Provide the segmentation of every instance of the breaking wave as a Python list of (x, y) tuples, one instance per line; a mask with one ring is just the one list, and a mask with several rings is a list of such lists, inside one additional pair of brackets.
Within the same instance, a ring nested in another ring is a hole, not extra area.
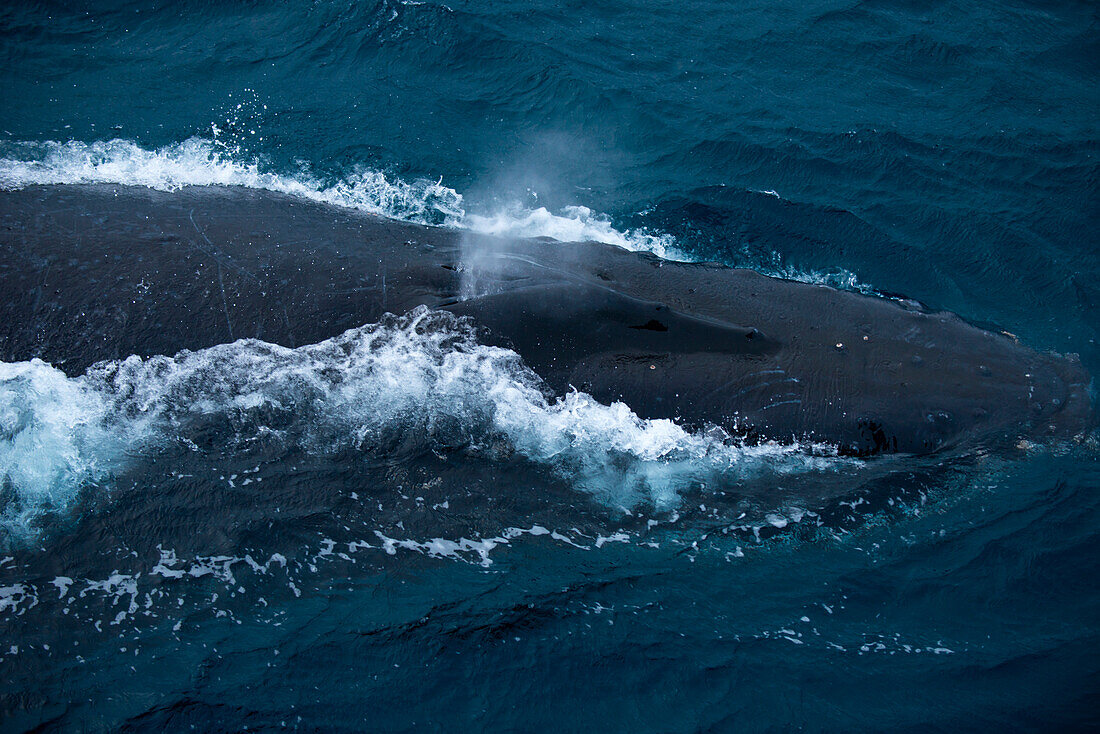
[(483, 213), (467, 212), (463, 195), (437, 181), (422, 179), (411, 182), (390, 178), (376, 170), (357, 168), (333, 183), (304, 171), (289, 175), (265, 171), (257, 160), (242, 162), (215, 139), (192, 137), (182, 142), (151, 150), (121, 139), (103, 142), (57, 141), (7, 143), (0, 150), (0, 188), (14, 189), (34, 185), (65, 184), (112, 184), (142, 186), (168, 192), (187, 186), (238, 186), (272, 191), (404, 221), (472, 230), (480, 233), (520, 237), (548, 237), (564, 241), (598, 241), (636, 251), (647, 251), (668, 259), (685, 259), (670, 235), (649, 233), (643, 229), (617, 230), (609, 217), (582, 206), (565, 207), (555, 214), (544, 207), (530, 208), (516, 206)]
[[(21, 142), (0, 144), (0, 189), (15, 189), (33, 185), (80, 184), (111, 184), (141, 186), (169, 192), (187, 186), (236, 186), (266, 190), (407, 222), (455, 228), (504, 237), (547, 237), (564, 242), (591, 241), (614, 245), (631, 251), (648, 252), (667, 260), (690, 261), (698, 259), (672, 235), (642, 227), (618, 229), (610, 216), (580, 205), (564, 207), (554, 213), (543, 206), (506, 205), (482, 212), (469, 207), (462, 194), (437, 180), (419, 179), (410, 182), (392, 178), (377, 170), (356, 167), (333, 182), (311, 174), (307, 167), (290, 175), (268, 171), (256, 159), (246, 160), (239, 149), (221, 143), (216, 131), (213, 139), (196, 137), (152, 150), (122, 139), (89, 143), (74, 141)], [(782, 263), (776, 253), (771, 261), (727, 264), (741, 267), (748, 266), (767, 275), (869, 294), (877, 292), (848, 270), (807, 271)]]
[(691, 433), (673, 421), (641, 419), (622, 403), (602, 404), (583, 392), (548, 398), (541, 380), (512, 351), (477, 343), (472, 325), (452, 315), (420, 308), (404, 316), (387, 316), (379, 323), (356, 328), (323, 342), (293, 349), (249, 339), (193, 352), (99, 363), (75, 379), (43, 362), (0, 363), (0, 484), (3, 488), (3, 528), (19, 536), (28, 533), (38, 515), (64, 508), (86, 487), (125, 472), (132, 456), (154, 454), (170, 445), (201, 453), (212, 447), (238, 452), (258, 445), (332, 456), (359, 455), (364, 461), (392, 461), (426, 452), (471, 452), (497, 461), (515, 456), (542, 465), (577, 488), (617, 508), (645, 502), (660, 508), (674, 507), (684, 489), (763, 476), (831, 470), (850, 464), (828, 447), (771, 444), (742, 446), (717, 429)]

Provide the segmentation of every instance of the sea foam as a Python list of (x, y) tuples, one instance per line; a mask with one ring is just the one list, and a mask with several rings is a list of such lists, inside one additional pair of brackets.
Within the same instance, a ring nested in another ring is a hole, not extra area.
[(9, 143), (0, 148), (0, 189), (15, 189), (33, 185), (64, 184), (114, 184), (139, 186), (168, 191), (188, 186), (236, 186), (273, 191), (395, 219), (512, 237), (548, 237), (564, 241), (598, 241), (636, 251), (647, 251), (668, 259), (686, 259), (669, 235), (637, 229), (617, 230), (609, 217), (582, 206), (569, 206), (555, 213), (543, 207), (510, 206), (483, 212), (467, 212), (463, 195), (437, 181), (421, 179), (410, 182), (391, 178), (376, 170), (358, 167), (335, 182), (327, 182), (303, 169), (291, 175), (268, 171), (256, 160), (240, 161), (215, 139), (193, 137), (181, 142), (151, 150), (122, 139), (89, 143), (73, 141), (63, 143), (54, 141)]
[(88, 389), (82, 381), (69, 379), (60, 371), (38, 360), (16, 363), (0, 363), (0, 488), (3, 511), (0, 524), (12, 533), (26, 534), (33, 520), (45, 511), (62, 509), (72, 501), (80, 489), (103, 480), (122, 464), (130, 427), (113, 429), (107, 425), (108, 402), (97, 391)]
[(25, 532), (36, 515), (68, 505), (81, 488), (126, 470), (129, 455), (147, 455), (173, 442), (201, 451), (205, 445), (242, 452), (259, 440), (321, 455), (344, 456), (349, 451), (388, 461), (427, 451), (472, 451), (495, 460), (516, 455), (543, 466), (575, 487), (617, 508), (646, 502), (663, 509), (674, 506), (685, 488), (736, 482), (749, 477), (834, 469), (848, 463), (828, 447), (770, 444), (743, 447), (718, 430), (692, 432), (672, 421), (642, 419), (621, 402), (605, 406), (581, 391), (549, 398), (540, 379), (510, 350), (477, 343), (472, 325), (450, 314), (423, 309), (354, 329), (320, 343), (292, 349), (252, 339), (177, 354), (99, 363), (74, 379), (39, 361), (0, 364), (0, 481), (8, 490), (2, 524), (12, 533)]
[[(16, 189), (34, 185), (69, 184), (109, 184), (141, 186), (169, 192), (187, 186), (235, 186), (272, 191), (402, 221), (453, 228), (506, 237), (547, 237), (564, 242), (591, 241), (614, 245), (631, 251), (648, 252), (667, 260), (692, 261), (696, 259), (673, 235), (644, 228), (617, 228), (610, 216), (580, 205), (566, 206), (557, 211), (514, 204), (483, 208), (469, 206), (462, 194), (438, 180), (420, 179), (405, 181), (365, 167), (355, 167), (334, 182), (312, 174), (307, 165), (292, 173), (270, 171), (257, 160), (244, 157), (239, 150), (220, 141), (216, 128), (213, 139), (195, 137), (152, 150), (123, 139), (87, 143), (79, 141), (11, 142), (0, 144), (0, 189)], [(771, 261), (727, 264), (750, 267), (770, 276), (870, 294), (876, 291), (847, 270), (809, 271), (783, 264), (777, 252)]]

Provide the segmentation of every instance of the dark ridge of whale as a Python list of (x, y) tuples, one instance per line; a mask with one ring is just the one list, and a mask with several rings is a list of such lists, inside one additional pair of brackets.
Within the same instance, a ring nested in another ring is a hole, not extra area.
[(714, 424), (749, 439), (813, 440), (837, 445), (843, 454), (928, 453), (972, 441), (1081, 434), (1095, 424), (1088, 375), (1075, 358), (1037, 353), (1006, 336), (977, 328), (948, 313), (716, 265), (669, 262), (604, 244), (505, 239), (397, 222), (266, 191), (221, 187), (192, 187), (173, 192), (109, 185), (36, 186), (0, 194), (0, 360), (42, 359), (75, 376), (97, 361), (198, 349), (245, 337), (291, 346), (317, 342), (354, 327), (423, 305), (470, 317), (483, 329), (484, 341), (515, 349), (558, 395), (574, 387), (605, 403), (620, 400), (642, 417), (674, 418), (694, 428)]

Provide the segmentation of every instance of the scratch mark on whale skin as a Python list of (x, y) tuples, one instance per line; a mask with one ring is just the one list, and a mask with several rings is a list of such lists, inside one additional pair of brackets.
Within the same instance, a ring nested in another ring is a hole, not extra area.
[[(222, 303), (230, 340), (234, 340), (232, 324), (230, 319), (225, 291), (224, 280), (220, 259), (215, 255), (211, 253), (217, 267), (218, 278), (220, 289)], [(195, 221), (193, 215), (194, 211), (192, 208), (189, 212), (189, 218), (191, 223), (197, 232), (210, 247), (215, 247), (209, 239), (204, 232)]]

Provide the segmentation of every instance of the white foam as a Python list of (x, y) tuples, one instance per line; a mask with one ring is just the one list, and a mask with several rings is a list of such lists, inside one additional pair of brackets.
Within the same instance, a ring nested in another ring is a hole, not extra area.
[(462, 223), (465, 227), (480, 233), (513, 237), (548, 237), (565, 242), (592, 241), (615, 245), (629, 250), (650, 252), (662, 258), (681, 261), (690, 259), (675, 246), (675, 239), (669, 234), (651, 233), (641, 229), (621, 231), (615, 228), (607, 215), (596, 213), (584, 206), (566, 206), (557, 215), (542, 207), (527, 209), (516, 206), (487, 215), (467, 214)]
[[(490, 555), (496, 548), (510, 545), (517, 539), (525, 535), (533, 537), (548, 536), (553, 540), (586, 550), (588, 547), (578, 545), (565, 536), (538, 525), (533, 525), (529, 528), (507, 527), (497, 536), (485, 538), (481, 537), (472, 539), (463, 537), (455, 540), (439, 537), (423, 541), (390, 537), (378, 530), (374, 533), (377, 539), (381, 541), (380, 546), (373, 546), (363, 540), (348, 545), (351, 551), (364, 548), (377, 548), (389, 555), (396, 555), (399, 549), (423, 554), (436, 558), (447, 558), (460, 561), (469, 561), (475, 558), (478, 565), (487, 568), (494, 564)], [(629, 537), (620, 533), (623, 542), (629, 542)]]
[(90, 593), (95, 592), (111, 599), (111, 603), (116, 607), (120, 607), (124, 597), (128, 597), (124, 607), (120, 608), (110, 625), (119, 625), (138, 610), (138, 583), (141, 573), (127, 574), (116, 570), (108, 578), (101, 580), (84, 579), (85, 587), (80, 593), (80, 598), (84, 598)]
[(856, 274), (843, 268), (837, 268), (825, 271), (806, 271), (790, 266), (783, 267), (758, 267), (758, 271), (770, 276), (790, 280), (816, 285), (826, 286), (840, 290), (852, 291), (869, 295), (877, 295), (877, 291), (871, 286), (860, 281)]
[(0, 516), (0, 526), (15, 533), (25, 533), (36, 516), (51, 508), (61, 509), (70, 502), (82, 486), (99, 481), (119, 466), (126, 443), (123, 435), (107, 426), (107, 405), (102, 395), (80, 381), (67, 378), (62, 372), (36, 359), (18, 363), (0, 363), (0, 487), (6, 487), (11, 494)]
[[(0, 613), (10, 613), (21, 614), (38, 603), (38, 596), (32, 587), (24, 584), (14, 584), (0, 587)], [(17, 654), (17, 649), (13, 646), (9, 654)]]
[(73, 584), (73, 580), (71, 577), (59, 576), (49, 583), (58, 589), (59, 593), (59, 599), (63, 599), (68, 593), (68, 589)]
[(158, 545), (160, 558), (149, 574), (172, 580), (182, 579), (186, 577), (197, 578), (211, 576), (219, 580), (228, 587), (236, 587), (237, 581), (232, 568), (236, 565), (243, 564), (256, 574), (267, 574), (275, 564), (285, 569), (287, 562), (285, 557), (278, 553), (273, 553), (265, 563), (260, 564), (249, 554), (242, 556), (219, 555), (201, 556), (187, 560), (178, 557), (175, 551)]
[(849, 462), (795, 445), (733, 446), (720, 432), (692, 433), (670, 420), (643, 420), (622, 403), (603, 405), (585, 393), (574, 392), (554, 402), (546, 398), (539, 378), (510, 350), (478, 344), (470, 326), (449, 313), (420, 310), (351, 330), (321, 343), (291, 349), (251, 339), (175, 355), (101, 363), (74, 379), (38, 361), (0, 365), (0, 413), (5, 431), (0, 438), (0, 481), (10, 482), (21, 502), (22, 515), (6, 519), (10, 528), (26, 527), (34, 513), (69, 503), (79, 487), (125, 467), (126, 457), (175, 440), (188, 445), (191, 431), (219, 431), (219, 444), (243, 449), (260, 436), (321, 455), (353, 450), (392, 459), (395, 451), (425, 451), (462, 445), (492, 455), (515, 453), (548, 467), (575, 486), (619, 508), (645, 501), (660, 507), (674, 506), (682, 489), (761, 474), (829, 470)]
[[(666, 260), (693, 261), (670, 234), (639, 229), (617, 229), (610, 217), (584, 206), (567, 206), (556, 212), (514, 204), (483, 211), (469, 210), (462, 194), (436, 180), (420, 179), (409, 182), (388, 177), (380, 171), (359, 167), (335, 181), (312, 174), (306, 165), (292, 174), (271, 171), (255, 159), (242, 159), (242, 148), (223, 143), (215, 126), (213, 139), (195, 137), (152, 150), (121, 139), (88, 143), (79, 141), (9, 142), (0, 146), (0, 189), (16, 189), (34, 185), (65, 184), (112, 184), (141, 186), (170, 192), (188, 186), (238, 186), (282, 193), (322, 203), (415, 223), (437, 225), (506, 237), (547, 237), (561, 241), (592, 241), (618, 246), (632, 251), (652, 253)], [(872, 294), (875, 289), (859, 281), (855, 274), (840, 268), (822, 272), (806, 271), (780, 263), (777, 254), (771, 263), (752, 263), (748, 266), (775, 277)]]
[(292, 177), (263, 171), (257, 161), (240, 162), (226, 155), (216, 141), (193, 137), (181, 142), (150, 151), (130, 141), (120, 139), (90, 143), (72, 141), (61, 143), (53, 141), (10, 144), (6, 156), (0, 159), (0, 188), (12, 189), (45, 184), (114, 184), (140, 186), (171, 192), (186, 186), (239, 186), (283, 193), (320, 202), (414, 222), (456, 225), (463, 217), (462, 196), (437, 182), (421, 180), (412, 183), (391, 180), (378, 171), (361, 169), (330, 185), (304, 171)]
[(422, 179), (410, 182), (390, 178), (378, 171), (360, 168), (334, 182), (325, 181), (305, 169), (290, 175), (265, 170), (258, 161), (239, 161), (216, 139), (195, 137), (151, 151), (127, 140), (7, 143), (0, 161), (0, 189), (17, 189), (32, 185), (61, 184), (112, 184), (142, 186), (171, 192), (186, 186), (239, 186), (283, 193), (335, 206), (354, 209), (404, 221), (445, 226), (513, 237), (548, 237), (565, 241), (597, 241), (673, 259), (684, 259), (669, 236), (637, 230), (617, 230), (608, 217), (581, 206), (566, 207), (556, 214), (542, 207), (531, 209), (515, 206), (480, 213), (466, 212), (463, 195), (437, 181)]

